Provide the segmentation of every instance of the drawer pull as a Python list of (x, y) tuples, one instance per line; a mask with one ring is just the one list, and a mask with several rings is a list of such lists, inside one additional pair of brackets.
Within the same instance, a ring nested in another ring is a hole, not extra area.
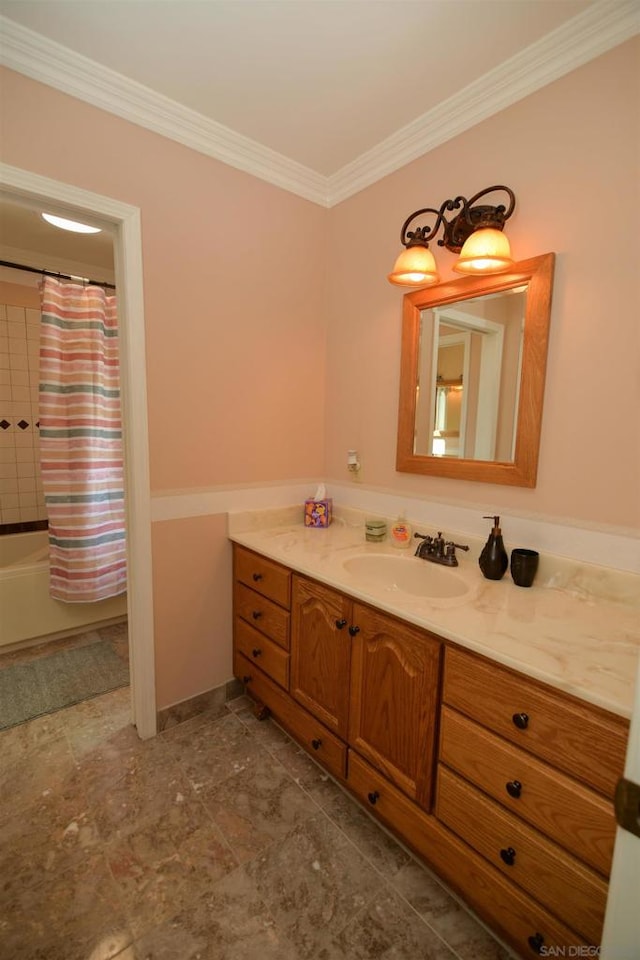
[(506, 783), (506, 789), (508, 793), (511, 797), (516, 799), (520, 797), (522, 789), (522, 785), (520, 781), (517, 780), (513, 780)]
[(375, 792), (369, 792), (368, 794), (368, 798), (369, 802), (373, 805), (375, 805), (380, 796), (379, 792), (377, 791), (373, 791)]
[(242, 677), (242, 681), (244, 684), (248, 684), (251, 680), (252, 679), (250, 675), (246, 675)]
[(512, 717), (512, 721), (517, 728), (523, 730), (527, 729), (529, 721), (529, 716), (523, 712), (518, 713), (514, 713)]
[(356, 635), (360, 632), (360, 628), (356, 625), (351, 625), (353, 626), (349, 626), (349, 633), (351, 637), (357, 636)]
[(347, 624), (347, 620), (343, 618), (342, 618), (335, 620), (335, 625), (338, 630), (342, 630), (346, 625)]
[(252, 613), (252, 617), (255, 621), (256, 620), (260, 619), (263, 615), (261, 611), (254, 610)]
[(263, 575), (259, 573), (252, 573), (252, 578), (254, 582), (258, 582), (262, 580), (263, 579)]
[(542, 934), (536, 932), (535, 934), (528, 937), (528, 942), (529, 946), (533, 952), (539, 955), (541, 954), (544, 944), (544, 938)]
[(321, 747), (322, 743), (321, 739), (315, 738), (311, 741), (312, 748), (317, 751), (320, 747)]
[(259, 648), (253, 648), (252, 653), (252, 657), (256, 658), (262, 655), (262, 650)]
[(515, 861), (516, 853), (513, 847), (508, 847), (508, 848), (500, 850), (500, 856), (503, 861), (506, 865), (513, 866)]

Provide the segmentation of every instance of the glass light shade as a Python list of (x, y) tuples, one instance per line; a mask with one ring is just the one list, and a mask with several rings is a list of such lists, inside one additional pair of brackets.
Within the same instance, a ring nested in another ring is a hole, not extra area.
[(439, 279), (435, 260), (431, 251), (426, 247), (417, 245), (406, 248), (397, 258), (392, 273), (388, 275), (389, 282), (396, 285), (405, 286), (422, 286), (437, 283)]
[(513, 264), (508, 238), (503, 232), (494, 228), (481, 228), (469, 236), (462, 248), (459, 259), (453, 266), (453, 270), (460, 273), (483, 273), (487, 274), (498, 273), (508, 270)]

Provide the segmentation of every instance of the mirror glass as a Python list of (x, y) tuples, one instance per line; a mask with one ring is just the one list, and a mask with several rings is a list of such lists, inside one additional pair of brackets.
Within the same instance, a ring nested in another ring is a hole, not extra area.
[(525, 285), (447, 305), (421, 310), (417, 379), (414, 449), (415, 454), (493, 461), (514, 461), (519, 386), (526, 307), (527, 287)]
[(403, 333), (397, 461), (397, 469), (401, 471), (535, 487), (542, 413), (554, 255), (547, 254), (514, 265), (510, 273), (484, 277), (468, 277), (409, 293), (404, 298)]

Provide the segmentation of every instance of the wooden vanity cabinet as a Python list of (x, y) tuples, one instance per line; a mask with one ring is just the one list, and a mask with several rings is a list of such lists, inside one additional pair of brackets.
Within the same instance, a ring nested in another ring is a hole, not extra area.
[[(433, 815), (427, 813), (410, 800), (381, 774), (354, 753), (350, 758), (348, 785), (364, 806), (396, 834), (420, 857), (504, 940), (523, 958), (532, 958), (541, 952), (541, 947), (556, 949), (547, 956), (567, 956), (569, 944), (575, 950), (580, 947), (587, 949), (587, 941), (504, 876), (488, 861)], [(467, 818), (474, 819), (474, 809), (465, 811)]]
[[(478, 656), (451, 646), (446, 650), (443, 688), (435, 816), (507, 879), (516, 888), (532, 897), (548, 914), (562, 920), (575, 934), (575, 941), (599, 945), (607, 897), (607, 881), (616, 826), (612, 802), (613, 785), (623, 772), (627, 729), (625, 721)], [(534, 940), (542, 947), (554, 942), (541, 925)]]
[(292, 605), (292, 652), (290, 692), (293, 698), (320, 720), (331, 731), (346, 741), (348, 732), (349, 694), (349, 679), (351, 655), (351, 601), (335, 590), (294, 574)]
[(604, 795), (612, 798), (624, 764), (628, 724), (623, 720), (567, 695), (561, 694), (536, 681), (499, 666), (495, 662), (454, 647), (449, 647), (445, 667), (444, 701), (497, 734), (592, 787)]
[(435, 738), (442, 643), (424, 631), (354, 602), (352, 616), (356, 630), (353, 637), (351, 659), (351, 688), (349, 726), (349, 742), (351, 747), (381, 771), (408, 796), (427, 810), (431, 807), (435, 752)]
[(234, 551), (234, 653), (242, 653), (244, 660), (235, 661), (238, 670), (242, 664), (242, 672), (237, 674), (248, 685), (251, 681), (251, 672), (244, 663), (252, 662), (284, 689), (288, 689), (289, 683), (290, 606), (291, 574), (288, 569), (246, 549), (235, 546)]
[(381, 771), (412, 799), (428, 809), (431, 805), (435, 749), (435, 737), (441, 649), (442, 643), (421, 630), (349, 599), (337, 591), (294, 574), (292, 596), (291, 695), (324, 724)]
[(441, 639), (236, 545), (234, 549), (234, 673), (245, 681), (247, 692), (270, 709), (280, 724), (372, 813), (431, 866), (521, 956), (560, 955), (599, 944), (615, 830), (612, 797), (614, 784), (622, 774), (628, 726), (626, 721)]

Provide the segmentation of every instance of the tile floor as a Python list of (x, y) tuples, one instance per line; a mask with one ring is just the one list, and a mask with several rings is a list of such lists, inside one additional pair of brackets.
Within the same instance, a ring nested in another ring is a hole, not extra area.
[(256, 721), (248, 700), (242, 697), (141, 742), (130, 724), (128, 687), (0, 733), (0, 960), (266, 960), (505, 960), (510, 956), (409, 854), (384, 832), (273, 723)]

